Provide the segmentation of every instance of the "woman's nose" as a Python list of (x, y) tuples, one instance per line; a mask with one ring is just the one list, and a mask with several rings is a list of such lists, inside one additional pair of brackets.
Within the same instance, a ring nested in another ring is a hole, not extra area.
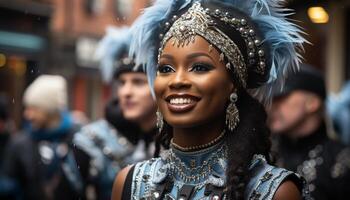
[(180, 89), (187, 88), (191, 87), (191, 83), (188, 78), (188, 72), (187, 72), (184, 70), (180, 70), (174, 73), (172, 80), (169, 83), (169, 87), (172, 89)]

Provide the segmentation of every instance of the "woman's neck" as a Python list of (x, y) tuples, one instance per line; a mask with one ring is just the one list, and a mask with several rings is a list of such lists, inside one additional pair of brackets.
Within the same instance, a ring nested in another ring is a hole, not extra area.
[(189, 147), (207, 144), (216, 138), (219, 137), (222, 132), (224, 128), (224, 123), (223, 125), (222, 121), (217, 121), (219, 122), (205, 124), (200, 126), (188, 128), (174, 128), (173, 131), (173, 142), (178, 145), (182, 147)]

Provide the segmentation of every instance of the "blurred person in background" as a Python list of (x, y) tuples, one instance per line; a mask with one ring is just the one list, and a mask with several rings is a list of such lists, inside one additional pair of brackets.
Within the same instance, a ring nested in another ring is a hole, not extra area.
[[(60, 199), (68, 200), (84, 199), (83, 187), (84, 177), (84, 170), (88, 164), (88, 157), (82, 162), (85, 155), (77, 149), (74, 149), (72, 145), (72, 138), (74, 131), (72, 120), (67, 109), (67, 85), (66, 81), (63, 77), (56, 75), (40, 75), (25, 91), (23, 100), (25, 107), (24, 114), (24, 118), (29, 122), (22, 132), (12, 138), (8, 145), (4, 162), (4, 172), (6, 176), (16, 182), (19, 187), (20, 193), (23, 199), (33, 200)], [(80, 162), (76, 161), (78, 156)], [(88, 170), (85, 170), (86, 175)]]
[(324, 79), (320, 72), (307, 65), (302, 65), (301, 71), (290, 75), (286, 81), (286, 85), (282, 91), (275, 92), (271, 110), (269, 114), (269, 125), (273, 134), (276, 138), (277, 162), (280, 166), (299, 173), (307, 179), (311, 195), (315, 200), (338, 199), (348, 199), (350, 195), (350, 190), (348, 189), (350, 182), (350, 149), (344, 145), (336, 141), (331, 140), (328, 136), (326, 124), (326, 117), (325, 102), (326, 92)]
[(11, 118), (10, 119), (9, 106), (8, 97), (4, 94), (0, 94), (0, 199), (7, 199), (11, 198), (11, 194), (15, 193), (16, 189), (16, 186), (14, 182), (3, 175), (3, 168), (5, 149), (6, 145), (8, 142), (12, 133), (14, 133), (14, 124)]
[(120, 169), (130, 164), (147, 159), (153, 156), (154, 146), (152, 142), (156, 131), (156, 105), (151, 94), (146, 75), (140, 67), (135, 66), (133, 60), (127, 57), (130, 40), (130, 33), (127, 27), (118, 28), (110, 27), (107, 30), (107, 34), (102, 40), (98, 49), (97, 54), (101, 61), (102, 74), (105, 81), (112, 85), (113, 99), (105, 106), (105, 117), (82, 128), (81, 131), (75, 134), (74, 141), (77, 147), (83, 150), (91, 159), (89, 170), (95, 193), (94, 198), (103, 200), (107, 199), (111, 199), (111, 195), (114, 178)]
[(10, 134), (14, 131), (13, 128), (13, 123), (10, 118), (9, 113), (9, 105), (7, 96), (4, 94), (0, 94), (0, 170), (3, 162), (3, 158), (5, 149), (5, 147), (10, 137)]

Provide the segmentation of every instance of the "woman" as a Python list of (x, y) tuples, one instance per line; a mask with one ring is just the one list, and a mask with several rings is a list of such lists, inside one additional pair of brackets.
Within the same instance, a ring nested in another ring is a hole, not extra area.
[(158, 121), (160, 132), (157, 142), (170, 147), (161, 157), (137, 164), (124, 170), (118, 175), (114, 187), (113, 199), (277, 199), (290, 200), (307, 198), (302, 179), (295, 174), (284, 169), (274, 167), (268, 164), (270, 144), (269, 139), (269, 132), (265, 124), (266, 114), (261, 102), (268, 99), (267, 87), (262, 87), (265, 83), (275, 81), (273, 78), (287, 72), (285, 66), (297, 66), (299, 54), (295, 51), (304, 41), (298, 28), (284, 19), (283, 8), (275, 1), (253, 0), (209, 1), (171, 1), (159, 0), (143, 14), (133, 26), (134, 40), (132, 47), (138, 61), (146, 65), (150, 83), (154, 85), (154, 90), (159, 108)]

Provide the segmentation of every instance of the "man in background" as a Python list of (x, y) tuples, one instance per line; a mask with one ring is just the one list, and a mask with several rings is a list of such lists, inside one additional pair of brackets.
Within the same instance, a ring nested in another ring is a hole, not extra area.
[(25, 108), (23, 116), (28, 122), (22, 132), (15, 135), (9, 142), (4, 161), (4, 174), (16, 184), (18, 188), (16, 196), (20, 195), (22, 199), (34, 200), (63, 199), (68, 200), (85, 199), (84, 192), (84, 179), (87, 173), (88, 158), (72, 146), (72, 137), (74, 132), (72, 120), (67, 109), (67, 85), (66, 81), (63, 77), (56, 75), (40, 75), (25, 91), (23, 101)]
[(111, 193), (114, 180), (117, 173), (127, 165), (152, 157), (154, 148), (152, 141), (156, 131), (156, 105), (151, 94), (146, 75), (140, 67), (135, 65), (132, 59), (126, 56), (128, 51), (128, 45), (130, 41), (130, 31), (126, 28), (109, 28), (107, 34), (101, 43), (99, 48), (102, 67), (103, 78), (107, 83), (112, 85), (112, 90), (113, 96), (110, 102), (106, 105), (104, 118), (83, 127), (74, 137), (74, 142), (78, 148), (84, 151), (91, 159), (89, 170), (95, 198), (101, 200), (106, 200), (111, 198)]
[(325, 107), (324, 103), (326, 95), (324, 79), (321, 73), (311, 67), (303, 64), (300, 71), (291, 75), (287, 78), (284, 90), (275, 92), (271, 110), (269, 114), (269, 125), (272, 132), (276, 139), (277, 152), (279, 153), (277, 159), (279, 165), (293, 171), (297, 172), (303, 176), (309, 184), (311, 195), (315, 200), (338, 199), (348, 199), (350, 195), (350, 191), (348, 187), (350, 183), (350, 149), (338, 142), (329, 139), (327, 131)]

